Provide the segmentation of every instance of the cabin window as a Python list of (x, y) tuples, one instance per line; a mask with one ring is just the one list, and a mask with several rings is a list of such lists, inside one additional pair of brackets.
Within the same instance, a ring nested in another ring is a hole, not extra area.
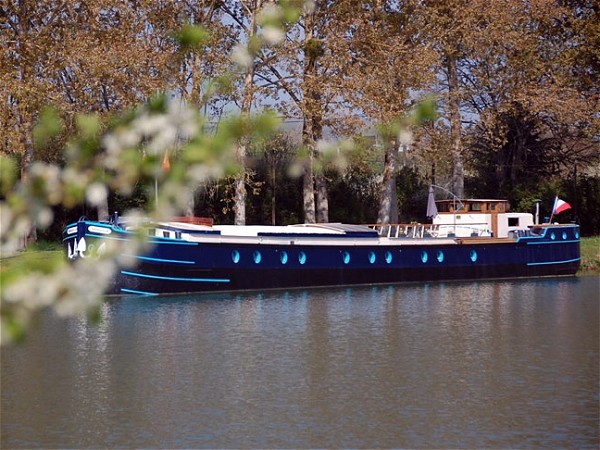
[(349, 264), (351, 258), (349, 252), (345, 251), (342, 254), (342, 259), (344, 263), (345, 264)]
[(437, 254), (437, 260), (440, 264), (441, 263), (444, 261), (444, 253), (442, 251), (438, 251)]
[(261, 251), (254, 251), (253, 254), (253, 259), (255, 263), (255, 264), (259, 264), (261, 262), (262, 256), (260, 252)]
[(425, 263), (428, 261), (428, 255), (426, 251), (422, 251), (421, 254), (421, 260), (424, 264)]
[(562, 235), (563, 240), (566, 240), (567, 238), (567, 233), (565, 232), (563, 232)]
[(482, 210), (482, 204), (479, 202), (474, 202), (470, 204), (470, 210), (472, 211), (481, 212)]
[(170, 237), (170, 232), (168, 231), (163, 231), (163, 237), (168, 238)]
[(385, 260), (387, 264), (390, 264), (392, 261), (392, 253), (388, 251), (386, 251), (385, 254)]
[(282, 251), (280, 254), (280, 262), (285, 265), (288, 261), (288, 255), (286, 251)]
[(478, 258), (478, 255), (476, 251), (475, 250), (471, 250), (470, 253), (470, 259), (472, 262), (476, 262)]
[(517, 217), (509, 217), (508, 220), (508, 226), (511, 227), (518, 227), (519, 225), (519, 218)]
[(552, 232), (550, 236), (551, 240), (555, 240), (556, 237), (554, 232)]
[(576, 239), (579, 239), (579, 233), (577, 230), (574, 234)]
[(239, 263), (240, 259), (240, 255), (239, 251), (235, 250), (233, 252), (232, 250), (231, 256), (232, 260), (235, 264)]
[(298, 260), (301, 265), (304, 265), (306, 263), (307, 257), (305, 253), (301, 251), (298, 256)]
[(368, 259), (371, 264), (374, 264), (376, 260), (376, 256), (374, 252), (370, 251), (372, 252), (369, 252)]

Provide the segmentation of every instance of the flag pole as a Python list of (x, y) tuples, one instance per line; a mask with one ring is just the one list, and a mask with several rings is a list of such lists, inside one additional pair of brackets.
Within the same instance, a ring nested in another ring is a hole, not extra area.
[(553, 205), (550, 218), (549, 220), (549, 224), (553, 223), (552, 222), (552, 219), (555, 211), (558, 198), (558, 195), (556, 195), (555, 200), (553, 204)]

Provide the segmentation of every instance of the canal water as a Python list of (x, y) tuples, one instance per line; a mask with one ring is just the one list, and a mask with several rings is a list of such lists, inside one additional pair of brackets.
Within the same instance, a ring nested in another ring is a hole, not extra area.
[(1, 448), (7, 448), (542, 448), (599, 448), (599, 276), (565, 279), (455, 283), (180, 297), (126, 298), (108, 301), (102, 306), (100, 323), (92, 324), (84, 318), (61, 319), (46, 313), (25, 343), (1, 349)]

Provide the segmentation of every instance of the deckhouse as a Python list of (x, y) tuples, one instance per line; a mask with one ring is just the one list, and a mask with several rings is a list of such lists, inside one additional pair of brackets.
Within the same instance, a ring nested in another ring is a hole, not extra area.
[(510, 212), (508, 200), (488, 199), (475, 199), (451, 200), (439, 200), (435, 202), (438, 210), (438, 215), (433, 218), (433, 223), (436, 227), (438, 236), (443, 237), (459, 237), (482, 236), (505, 237), (515, 237), (528, 231), (528, 227), (534, 225), (533, 215), (529, 213)]

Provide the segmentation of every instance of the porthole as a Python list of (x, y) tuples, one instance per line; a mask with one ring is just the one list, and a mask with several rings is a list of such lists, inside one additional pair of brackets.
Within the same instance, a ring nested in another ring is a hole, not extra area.
[(261, 262), (262, 256), (260, 252), (261, 251), (254, 251), (253, 254), (253, 259), (255, 263), (255, 264), (259, 264)]
[(374, 264), (376, 260), (376, 256), (374, 252), (372, 251), (370, 251), (368, 255), (368, 259), (371, 264)]
[(478, 255), (476, 251), (475, 250), (471, 250), (470, 253), (470, 259), (472, 262), (476, 262), (478, 258)]
[(288, 261), (288, 255), (286, 251), (282, 251), (280, 254), (280, 262), (285, 265)]
[(349, 252), (345, 251), (343, 252), (342, 253), (342, 259), (344, 263), (345, 264), (349, 264), (351, 258)]
[(307, 259), (307, 258), (306, 254), (302, 251), (298, 253), (298, 260), (301, 265), (305, 264)]
[(577, 231), (576, 230), (574, 234), (576, 239), (579, 239), (579, 232)]
[(231, 252), (231, 255), (232, 261), (237, 264), (240, 260), (240, 255), (239, 251), (235, 250)]
[(567, 239), (567, 235), (566, 231), (563, 231), (562, 235), (562, 239), (565, 240)]
[(555, 234), (553, 231), (550, 236), (551, 240), (555, 240), (556, 238)]
[(428, 261), (428, 255), (426, 251), (422, 251), (421, 254), (421, 260), (424, 264), (425, 263)]
[(386, 251), (385, 254), (385, 260), (387, 264), (390, 264), (392, 261), (392, 253), (388, 251)]
[(442, 263), (444, 260), (444, 253), (442, 251), (438, 251), (437, 254), (436, 258), (439, 263)]

